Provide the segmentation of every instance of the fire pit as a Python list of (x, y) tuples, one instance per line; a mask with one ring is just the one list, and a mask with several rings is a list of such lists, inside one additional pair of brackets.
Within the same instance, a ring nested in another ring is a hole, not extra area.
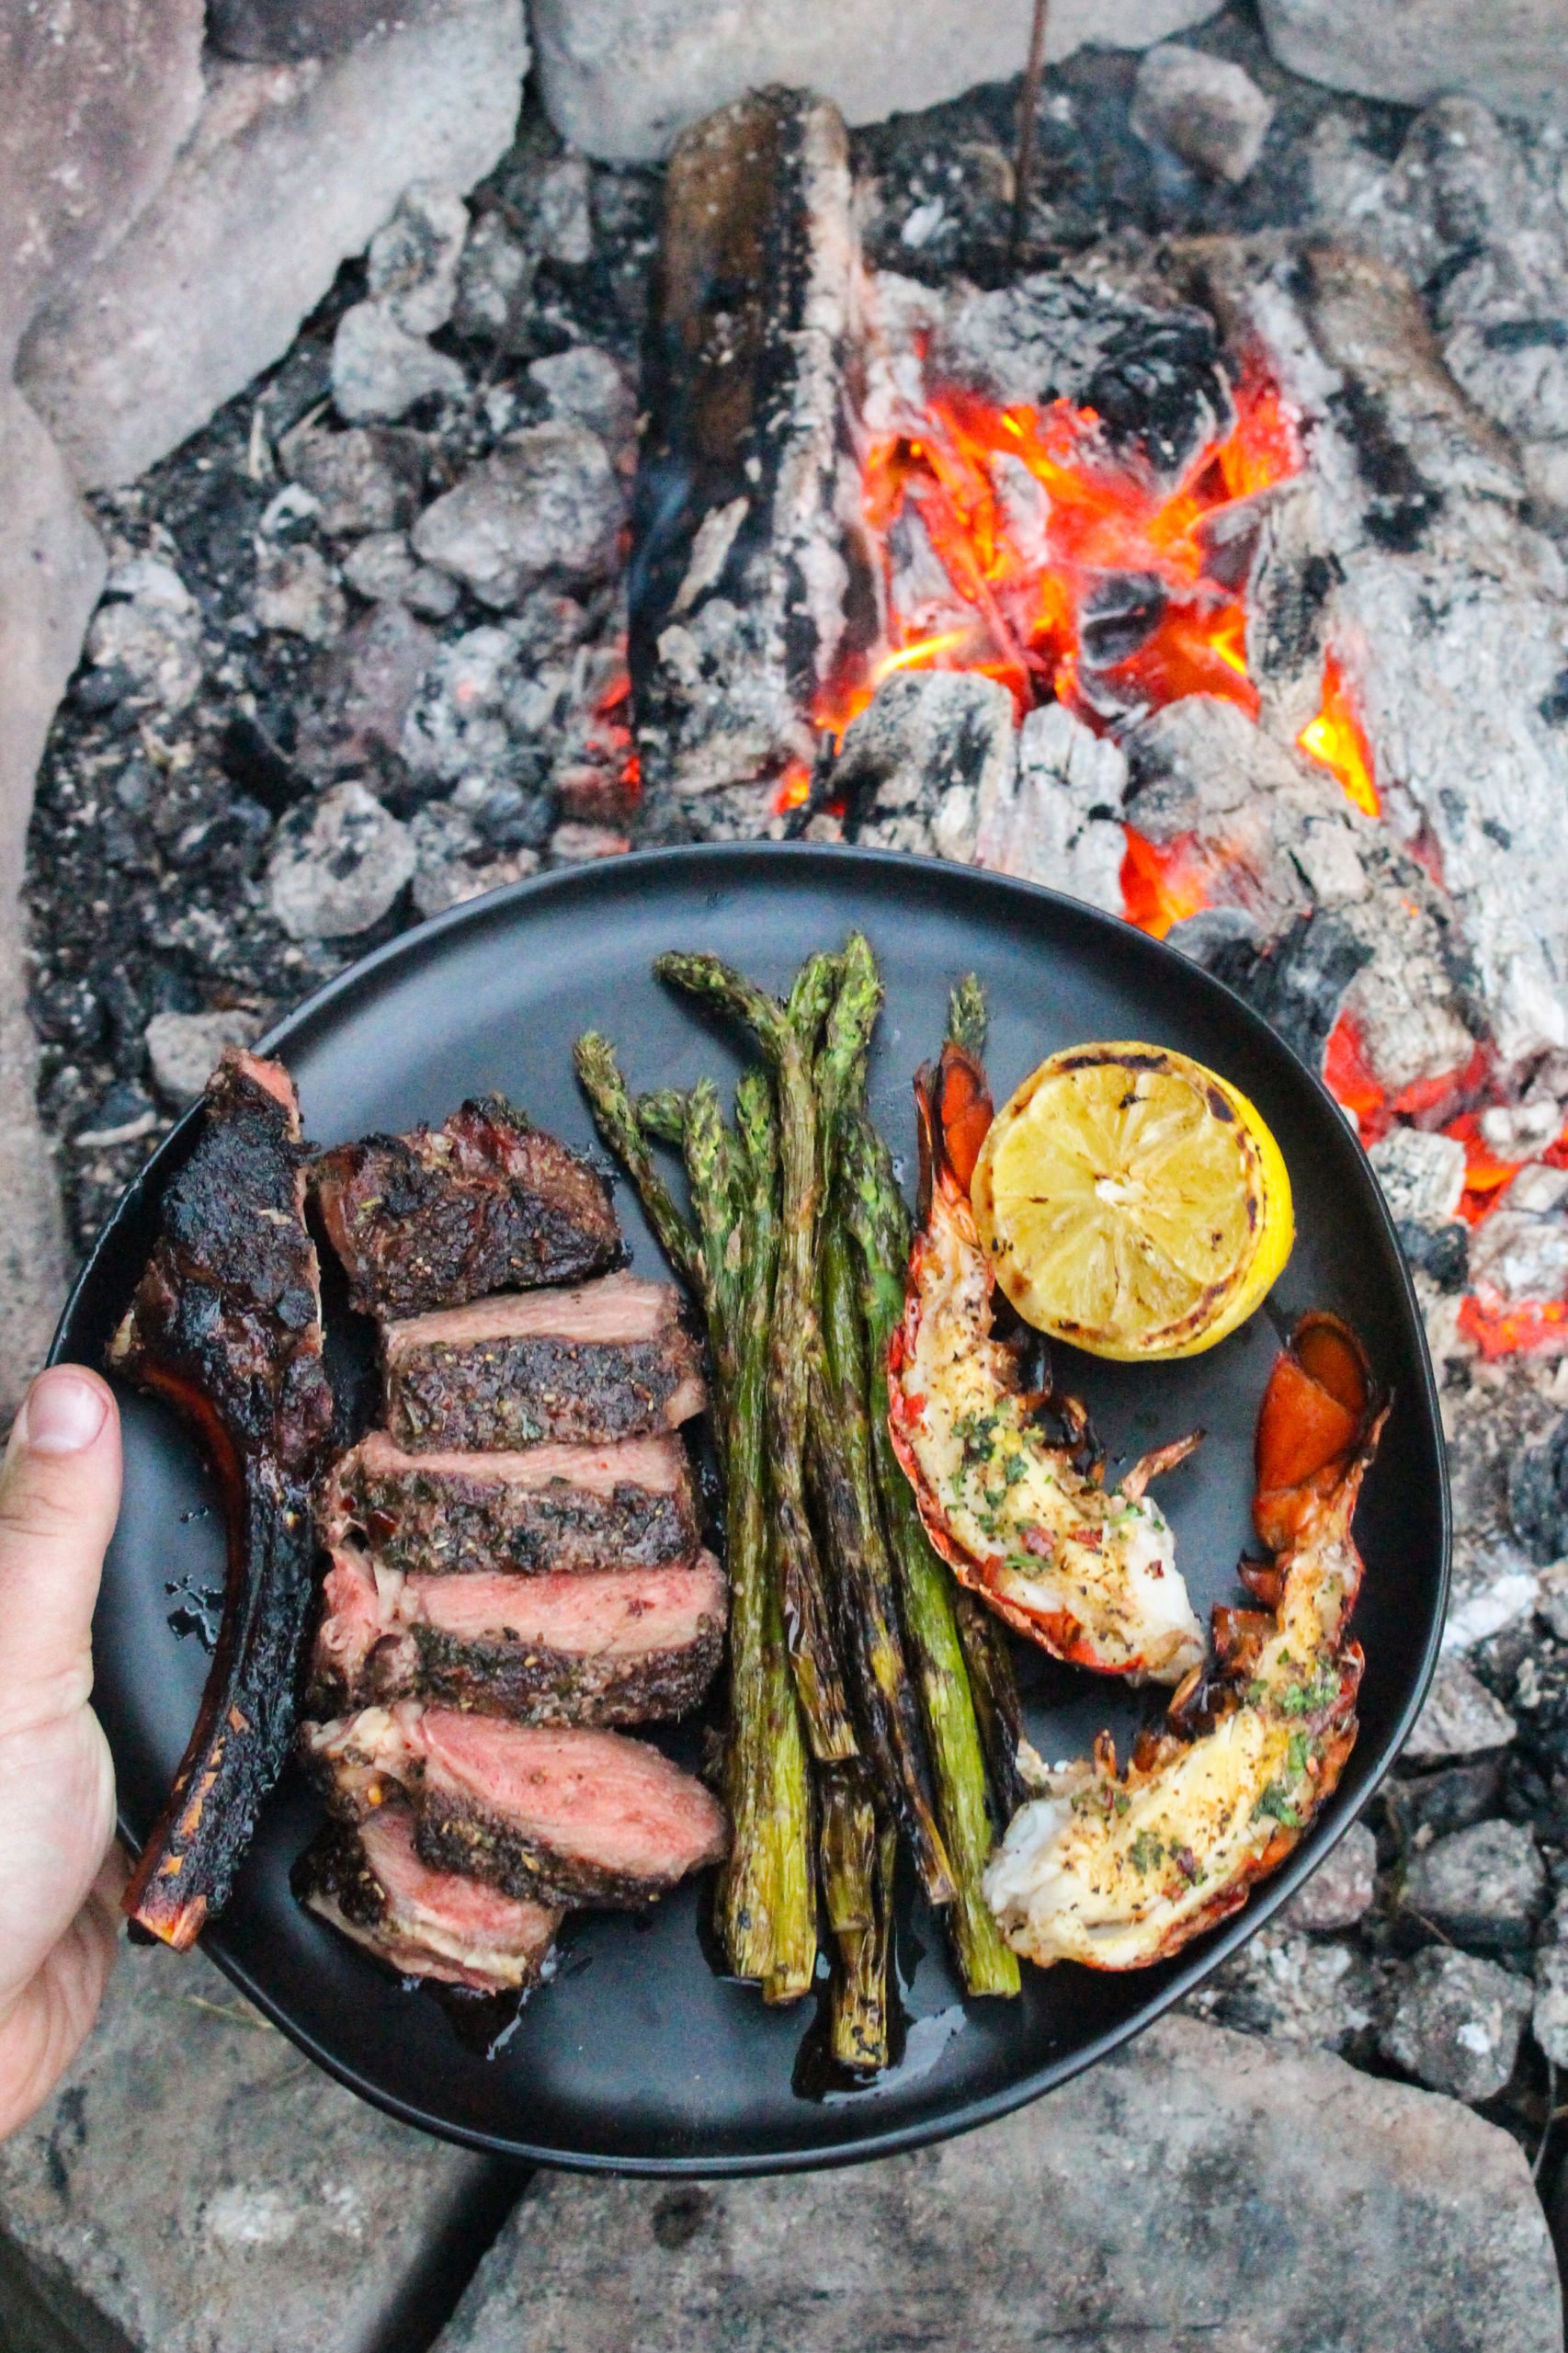
[(40, 1097), (79, 1250), (228, 1037), (244, 1037), (369, 947), (472, 894), (550, 865), (666, 841), (808, 836), (994, 868), (1085, 898), (1186, 952), (1243, 994), (1321, 1076), (1368, 1148), (1401, 1230), (1444, 1390), (1457, 1508), (1455, 1605), (1439, 1693), (1374, 1826), (1203, 1997), (1212, 2016), (1483, 2102), (1536, 2155), (1568, 2053), (1568, 131), (1455, 96), (1417, 107), (1336, 94), (1284, 71), (1235, 8), (1149, 57), (1085, 50), (1046, 74), (1017, 244), (1017, 86), (986, 86), (923, 114), (849, 129), (830, 98), (772, 86), (716, 106), (657, 164), (589, 164), (528, 105), (516, 146), (472, 193), (415, 186), (278, 360), (170, 455), (92, 495), (111, 569), (40, 777), (28, 881)]

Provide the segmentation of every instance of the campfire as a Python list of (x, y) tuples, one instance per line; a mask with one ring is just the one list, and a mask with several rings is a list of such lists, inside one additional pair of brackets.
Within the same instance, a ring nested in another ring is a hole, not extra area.
[[(1506, 714), (1465, 707), (1443, 728), (1440, 690), (1461, 633), (1515, 631), (1507, 660), (1552, 672), (1562, 606), (1501, 576), (1480, 598), (1444, 538), (1443, 516), (1509, 496), (1495, 440), (1454, 401), (1401, 281), (1365, 257), (1323, 248), (1288, 270), (1276, 251), (1216, 238), (976, 288), (922, 284), (862, 259), (841, 126), (830, 108), (777, 92), (740, 103), (690, 132), (671, 164), (650, 405), (654, 433), (632, 570), (631, 660), (642, 762), (655, 806), (711, 831), (785, 830), (973, 858), (1086, 895), (1197, 956), (1252, 997), (1317, 1067), (1370, 1148), (1408, 1129), (1423, 1141), (1394, 1147), (1428, 1171), (1419, 1251), (1464, 1277), (1460, 1325), (1483, 1355), (1568, 1350), (1568, 1312), (1521, 1208), (1568, 1170), (1557, 1070), (1568, 1065), (1555, 978), (1568, 941), (1563, 910), (1502, 892), (1495, 853), (1519, 814), (1493, 805)], [(1529, 749), (1568, 804), (1568, 765), (1544, 722)], [(738, 223), (709, 192), (751, 173), (752, 208)]]

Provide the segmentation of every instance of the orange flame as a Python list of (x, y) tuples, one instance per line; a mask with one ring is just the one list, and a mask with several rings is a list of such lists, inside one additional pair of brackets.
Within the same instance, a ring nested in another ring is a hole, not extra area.
[(1335, 655), (1331, 652), (1325, 656), (1320, 712), (1298, 735), (1298, 745), (1335, 774), (1352, 804), (1371, 817), (1381, 814), (1369, 744)]
[(1173, 926), (1209, 904), (1209, 862), (1192, 832), (1181, 834), (1168, 844), (1157, 845), (1131, 825), (1124, 826), (1126, 847), (1119, 874), (1125, 919), (1154, 938), (1164, 939)]
[(1506, 1307), (1470, 1294), (1461, 1302), (1458, 1315), (1459, 1327), (1489, 1362), (1509, 1354), (1557, 1355), (1568, 1352), (1568, 1303), (1561, 1301), (1528, 1302)]
[[(812, 717), (840, 736), (893, 669), (976, 670), (1006, 685), (1020, 713), (1054, 695), (1098, 729), (1107, 723), (1100, 699), (1130, 712), (1199, 692), (1218, 695), (1256, 711), (1257, 696), (1247, 676), (1244, 613), (1216, 559), (1215, 518), (1230, 506), (1298, 471), (1301, 460), (1293, 427), (1274, 386), (1249, 371), (1236, 391), (1236, 420), (1226, 438), (1201, 450), (1174, 491), (1164, 491), (1143, 461), (1112, 448), (1095, 412), (1068, 404), (1002, 409), (951, 386), (932, 395), (921, 428), (874, 442), (862, 460), (864, 512), (882, 558), (891, 645), (877, 655), (857, 655), (819, 694)], [(1148, 625), (1126, 655), (1096, 661), (1082, 642), (1097, 594), (1108, 582), (1146, 585)], [(889, 536), (904, 516), (923, 528), (944, 584), (935, 597), (898, 574)]]

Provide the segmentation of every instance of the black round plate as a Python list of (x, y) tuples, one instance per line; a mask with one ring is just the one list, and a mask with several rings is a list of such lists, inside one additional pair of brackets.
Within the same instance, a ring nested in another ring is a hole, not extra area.
[[(1337, 1793), (1294, 1856), (1238, 1917), (1173, 1961), (1134, 1975), (1027, 1968), (1021, 2000), (964, 2003), (931, 1915), (906, 1900), (897, 1946), (907, 2032), (901, 2063), (868, 2091), (807, 2089), (812, 2001), (775, 2011), (710, 1966), (706, 1883), (685, 1886), (644, 1920), (600, 1913), (570, 1923), (560, 1970), (494, 2057), (466, 2047), (437, 2002), (398, 1983), (295, 1904), (288, 1872), (318, 1818), (316, 1799), (291, 1775), (268, 1803), (232, 1899), (205, 1947), (233, 1980), (309, 2054), (361, 2095), (425, 2129), (523, 2160), (663, 2173), (756, 2173), (885, 2154), (999, 2116), (1087, 2065), (1142, 2028), (1216, 1966), (1299, 1886), (1363, 1807), (1408, 1731), (1436, 1660), (1446, 1598), (1449, 1532), (1445, 1472), (1432, 1377), (1410, 1282), (1376, 1183), (1340, 1110), (1256, 1015), (1184, 959), (1114, 919), (1048, 892), (957, 867), (843, 850), (744, 846), (653, 853), (552, 874), (457, 910), (369, 957), (278, 1027), (267, 1042), (296, 1075), (308, 1132), (322, 1144), (442, 1118), (466, 1096), (498, 1086), (574, 1145), (597, 1143), (571, 1068), (571, 1041), (590, 1025), (609, 1034), (635, 1086), (679, 1086), (739, 1066), (732, 1043), (651, 979), (654, 955), (672, 947), (716, 950), (775, 986), (854, 925), (869, 934), (888, 987), (870, 1081), (876, 1119), (906, 1163), (914, 1158), (910, 1076), (941, 1038), (949, 984), (974, 969), (993, 1008), (989, 1063), (999, 1101), (1046, 1053), (1084, 1039), (1151, 1038), (1210, 1063), (1251, 1096), (1281, 1142), (1295, 1189), (1299, 1238), (1268, 1311), (1206, 1356), (1147, 1370), (1074, 1358), (1059, 1367), (1088, 1400), (1115, 1461), (1201, 1423), (1206, 1444), (1161, 1486), (1196, 1607), (1241, 1598), (1233, 1566), (1248, 1537), (1254, 1417), (1280, 1331), (1306, 1306), (1331, 1307), (1353, 1320), (1396, 1402), (1357, 1520), (1368, 1571), (1355, 1629), (1367, 1652), (1359, 1739)], [(123, 1834), (138, 1844), (156, 1816), (194, 1716), (208, 1662), (189, 1630), (193, 1597), (221, 1585), (222, 1546), (213, 1491), (190, 1444), (163, 1411), (126, 1396), (126, 1495), (97, 1620), (97, 1702), (117, 1762)], [(162, 1187), (189, 1124), (173, 1134), (121, 1202), (65, 1313), (53, 1354), (98, 1364), (150, 1246)], [(1106, 1723), (1123, 1740), (1158, 1699), (1050, 1663), (1020, 1644), (1032, 1736), (1048, 1759), (1080, 1754)], [(625, 1185), (619, 1203), (639, 1269), (663, 1264)], [(699, 1733), (687, 1727), (668, 1745), (693, 1762)]]

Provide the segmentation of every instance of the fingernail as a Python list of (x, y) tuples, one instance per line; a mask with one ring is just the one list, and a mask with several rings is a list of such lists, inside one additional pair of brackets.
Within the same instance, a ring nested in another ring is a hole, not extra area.
[(107, 1395), (101, 1385), (66, 1366), (48, 1370), (36, 1381), (23, 1406), (18, 1435), (25, 1445), (35, 1453), (63, 1455), (83, 1450), (92, 1444), (103, 1427), (108, 1409)]

